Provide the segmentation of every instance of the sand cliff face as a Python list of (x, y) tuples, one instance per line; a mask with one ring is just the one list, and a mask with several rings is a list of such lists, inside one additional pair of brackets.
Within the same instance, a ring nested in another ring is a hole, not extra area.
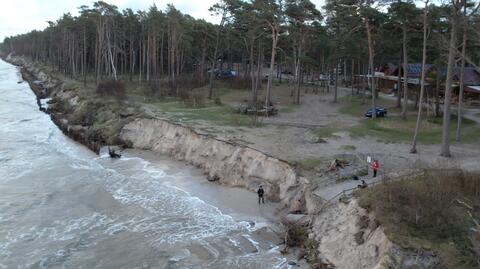
[(171, 156), (176, 159), (187, 162), (200, 168), (207, 173), (210, 180), (214, 180), (226, 185), (243, 187), (254, 191), (262, 184), (266, 190), (266, 195), (270, 200), (287, 202), (294, 195), (293, 191), (298, 183), (297, 176), (293, 168), (287, 163), (267, 155), (254, 149), (220, 140), (204, 134), (200, 134), (187, 127), (161, 119), (138, 119), (126, 125), (122, 130), (120, 137), (135, 148), (147, 149)]
[(364, 209), (359, 206), (354, 199), (347, 204), (339, 203), (334, 204), (328, 208), (319, 216), (315, 220), (312, 226), (316, 239), (319, 244), (319, 252), (322, 260), (333, 264), (338, 268), (350, 269), (365, 268), (389, 268), (390, 260), (390, 252), (392, 251), (393, 245), (385, 235), (382, 228), (375, 222), (374, 217), (369, 215)]

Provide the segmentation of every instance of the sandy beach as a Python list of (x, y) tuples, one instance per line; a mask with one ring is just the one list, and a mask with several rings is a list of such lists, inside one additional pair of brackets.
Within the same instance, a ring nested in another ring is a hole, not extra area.
[(129, 149), (122, 152), (123, 156), (128, 158), (137, 157), (149, 162), (154, 167), (156, 167), (170, 175), (176, 175), (171, 178), (170, 183), (193, 196), (197, 197), (201, 200), (216, 207), (223, 213), (231, 216), (238, 221), (243, 221), (254, 222), (256, 226), (261, 226), (270, 225), (278, 223), (278, 216), (275, 212), (279, 205), (278, 203), (274, 203), (267, 200), (265, 204), (259, 205), (256, 193), (251, 192), (243, 188), (231, 187), (225, 186), (210, 182), (206, 178), (205, 174), (199, 169), (179, 161), (175, 161), (168, 157), (148, 151), (132, 149)]

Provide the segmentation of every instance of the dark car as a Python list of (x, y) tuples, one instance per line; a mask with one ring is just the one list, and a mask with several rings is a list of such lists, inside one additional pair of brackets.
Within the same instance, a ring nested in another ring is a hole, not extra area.
[[(383, 117), (387, 116), (387, 109), (383, 107), (376, 107), (376, 117)], [(369, 108), (365, 114), (365, 116), (370, 118), (372, 117), (373, 109), (374, 108)]]
[(234, 71), (218, 71), (215, 73), (217, 78), (226, 79), (232, 78), (236, 77), (236, 72)]

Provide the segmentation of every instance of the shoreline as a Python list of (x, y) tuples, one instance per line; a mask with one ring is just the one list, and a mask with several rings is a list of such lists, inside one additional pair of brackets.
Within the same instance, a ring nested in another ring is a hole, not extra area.
[[(312, 265), (328, 267), (337, 263), (345, 265), (349, 268), (366, 263), (372, 264), (377, 268), (383, 268), (381, 263), (395, 247), (377, 226), (372, 226), (370, 230), (378, 232), (377, 239), (365, 238), (365, 243), (360, 244), (356, 243), (356, 237), (361, 231), (363, 238), (365, 232), (358, 227), (358, 220), (365, 216), (364, 209), (359, 207), (354, 198), (347, 209), (336, 210), (339, 202), (332, 203), (325, 207), (327, 201), (315, 194), (319, 189), (307, 178), (298, 174), (295, 167), (284, 160), (278, 159), (253, 148), (222, 140), (188, 126), (142, 112), (141, 116), (134, 116), (120, 129), (117, 135), (122, 143), (116, 145), (125, 148), (126, 152), (135, 152), (141, 155), (145, 154), (157, 160), (158, 155), (187, 166), (191, 165), (203, 172), (198, 175), (201, 180), (182, 180), (181, 185), (192, 195), (206, 198), (205, 202), (210, 203), (240, 221), (249, 221), (250, 216), (261, 213), (264, 218), (255, 219), (275, 226), (285, 225), (286, 231), (294, 227), (304, 234), (302, 251), (292, 245), (284, 256), (299, 265), (307, 260), (314, 261)], [(102, 147), (110, 144), (90, 140), (87, 134), (91, 126), (73, 125), (67, 120), (69, 111), (57, 111), (53, 102), (53, 110), (49, 107), (45, 109), (41, 105), (40, 99), (47, 97), (65, 102), (75, 103), (77, 107), (82, 105), (79, 96), (63, 89), (64, 83), (61, 79), (54, 79), (35, 66), (35, 64), (22, 56), (11, 59), (6, 61), (21, 68), (23, 73), (30, 73), (29, 85), (36, 95), (40, 110), (47, 113), (64, 134), (99, 154)], [(276, 210), (267, 208), (267, 212), (252, 211), (252, 206), (242, 202), (256, 198), (255, 190), (262, 184), (266, 190), (268, 202), (277, 202)], [(289, 214), (291, 201), (303, 200), (303, 214), (297, 215)], [(360, 253), (359, 259), (353, 264), (345, 264), (344, 255), (340, 255), (343, 251)], [(343, 236), (342, 242), (323, 240), (324, 236), (329, 233), (334, 237)], [(239, 195), (238, 199), (231, 199), (232, 194)], [(372, 253), (371, 249), (378, 249), (382, 245), (381, 249)], [(308, 240), (310, 248), (303, 244)], [(335, 252), (325, 250), (336, 248)], [(212, 193), (216, 193), (215, 197), (209, 197)], [(329, 230), (332, 226), (336, 227), (333, 231)]]
[[(124, 148), (128, 156), (133, 153), (130, 158), (142, 158), (146, 156), (152, 161), (163, 161), (174, 165), (180, 165), (185, 167), (194, 166), (197, 172), (194, 177), (185, 176), (181, 181), (174, 182), (180, 189), (215, 207), (221, 212), (232, 217), (235, 221), (248, 223), (256, 231), (260, 237), (265, 236), (270, 237), (281, 250), (284, 234), (282, 226), (281, 211), (285, 212), (286, 205), (296, 194), (290, 197), (279, 197), (281, 183), (270, 183), (257, 177), (253, 184), (247, 185), (237, 182), (229, 182), (224, 180), (228, 175), (223, 175), (222, 180), (210, 180), (217, 177), (218, 169), (210, 174), (207, 167), (203, 164), (196, 163), (170, 153), (160, 152), (155, 149), (132, 145), (130, 141), (124, 140), (124, 144), (114, 146)], [(39, 110), (49, 115), (52, 121), (66, 136), (85, 146), (96, 154), (100, 156), (102, 148), (109, 146), (89, 140), (83, 131), (69, 124), (65, 113), (53, 111), (48, 107), (42, 107), (42, 100), (48, 98), (62, 87), (62, 81), (50, 81), (50, 76), (37, 69), (42, 74), (42, 78), (27, 68), (25, 60), (32, 69), (34, 64), (22, 58), (19, 63), (17, 60), (1, 58), (6, 62), (19, 67), (22, 79), (28, 83), (30, 88), (36, 96)], [(268, 172), (264, 175), (274, 181), (286, 168), (287, 174), (296, 182), (298, 176), (286, 161), (275, 158), (267, 154), (246, 146), (210, 137), (209, 135), (198, 133), (194, 130), (180, 124), (161, 119), (152, 119), (161, 120), (166, 124), (180, 128), (203, 140), (211, 141), (215, 144), (230, 147), (238, 154), (246, 152), (250, 161), (254, 154), (254, 161), (263, 170)], [(296, 257), (298, 250), (292, 247), (290, 253), (281, 255), (288, 260), (293, 262), (302, 269), (306, 260)], [(261, 184), (266, 188), (266, 204), (258, 207), (255, 189)], [(280, 173), (277, 171), (272, 174), (271, 169), (263, 169), (264, 162), (282, 166)], [(152, 120), (147, 118), (137, 118), (130, 123), (142, 120)], [(210, 164), (210, 158), (205, 159)], [(240, 175), (242, 179), (244, 175)]]
[[(140, 117), (133, 115), (118, 133), (119, 141), (116, 145), (122, 148), (132, 148), (149, 150), (195, 166), (205, 172), (209, 180), (232, 187), (241, 187), (253, 192), (257, 190), (259, 185), (263, 185), (266, 191), (268, 201), (278, 202), (282, 205), (284, 213), (290, 207), (291, 201), (300, 199), (304, 200), (304, 213), (309, 214), (316, 212), (323, 203), (308, 188), (309, 182), (297, 174), (296, 168), (286, 161), (250, 147), (217, 138), (176, 122), (161, 118), (149, 116), (142, 111)], [(62, 131), (67, 136), (84, 145), (97, 154), (103, 146), (112, 145), (93, 140), (87, 134), (91, 126), (73, 125), (68, 121), (68, 111), (59, 111), (54, 107), (43, 108), (40, 100), (46, 98), (60, 99), (64, 102), (71, 102), (75, 100), (76, 106), (81, 106), (81, 102), (76, 94), (63, 89), (63, 82), (59, 79), (53, 78), (35, 66), (35, 64), (23, 56), (14, 56), (8, 55), (4, 60), (21, 68), (22, 77), (26, 80), (37, 97), (37, 102), (40, 110), (50, 115), (51, 119)]]
[(174, 160), (168, 157), (160, 155), (148, 150), (131, 149), (122, 150), (122, 157), (129, 158), (139, 158), (164, 171), (168, 174), (174, 174), (176, 179), (170, 183), (188, 193), (217, 208), (223, 213), (231, 216), (238, 221), (245, 221), (251, 223), (255, 223), (255, 226), (263, 226), (267, 225), (278, 224), (279, 220), (276, 210), (280, 204), (272, 202), (269, 202), (263, 205), (258, 205), (256, 194), (242, 188), (213, 184), (206, 179), (204, 173), (197, 168), (179, 161)]
[[(257, 219), (270, 224), (279, 223), (279, 217), (275, 212), (280, 207), (280, 203), (276, 202), (268, 202), (263, 210), (252, 210), (238, 203), (241, 201), (232, 198), (240, 198), (240, 200), (252, 200), (256, 201), (257, 195), (251, 192), (247, 189), (236, 186), (231, 187), (221, 184), (214, 184), (206, 178), (205, 173), (200, 173), (201, 169), (197, 167), (193, 168), (198, 171), (193, 174), (189, 171), (189, 177), (185, 176), (182, 181), (176, 182), (183, 190), (196, 196), (207, 202), (211, 202), (223, 212), (234, 215), (240, 221), (250, 221), (251, 218), (256, 219), (254, 213), (265, 213), (265, 215)], [(102, 154), (102, 149), (108, 145), (100, 145), (95, 143), (75, 134), (75, 131), (58, 116), (47, 108), (43, 107), (41, 100), (48, 97), (48, 88), (42, 88), (34, 74), (24, 68), (26, 67), (2, 57), (1, 59), (10, 64), (20, 67), (21, 78), (29, 84), (30, 89), (34, 92), (39, 110), (49, 115), (52, 121), (66, 136), (79, 143), (85, 146), (99, 156)], [(169, 164), (164, 168), (179, 171), (180, 167), (174, 167), (181, 165), (188, 169), (192, 168), (190, 164), (167, 157), (161, 155), (151, 150), (147, 150), (139, 148), (129, 148), (124, 145), (120, 145), (126, 148), (121, 151), (127, 154), (126, 158), (139, 158), (152, 163), (161, 161)], [(206, 193), (207, 188), (210, 191), (223, 191), (228, 190), (226, 194), (220, 195), (216, 195), (217, 199), (211, 198)], [(221, 141), (235, 146), (239, 146), (227, 141)], [(235, 197), (229, 196), (235, 193)], [(179, 124), (178, 126), (184, 127)]]

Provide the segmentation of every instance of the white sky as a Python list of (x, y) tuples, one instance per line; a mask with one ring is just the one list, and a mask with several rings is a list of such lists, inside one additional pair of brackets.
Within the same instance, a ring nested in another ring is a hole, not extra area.
[[(55, 21), (65, 13), (69, 12), (76, 15), (78, 7), (82, 5), (90, 5), (95, 1), (89, 0), (3, 0), (1, 4), (0, 15), (0, 43), (5, 37), (28, 32), (35, 29), (40, 30), (47, 26), (47, 21)], [(196, 18), (202, 18), (208, 21), (215, 22), (215, 20), (208, 11), (208, 8), (218, 1), (216, 0), (169, 0), (165, 1), (161, 0), (103, 0), (106, 2), (118, 6), (120, 10), (127, 8), (131, 8), (134, 10), (147, 10), (154, 2), (158, 8), (163, 10), (167, 3), (172, 3), (179, 10)], [(323, 4), (324, 0), (311, 0), (319, 9)]]

